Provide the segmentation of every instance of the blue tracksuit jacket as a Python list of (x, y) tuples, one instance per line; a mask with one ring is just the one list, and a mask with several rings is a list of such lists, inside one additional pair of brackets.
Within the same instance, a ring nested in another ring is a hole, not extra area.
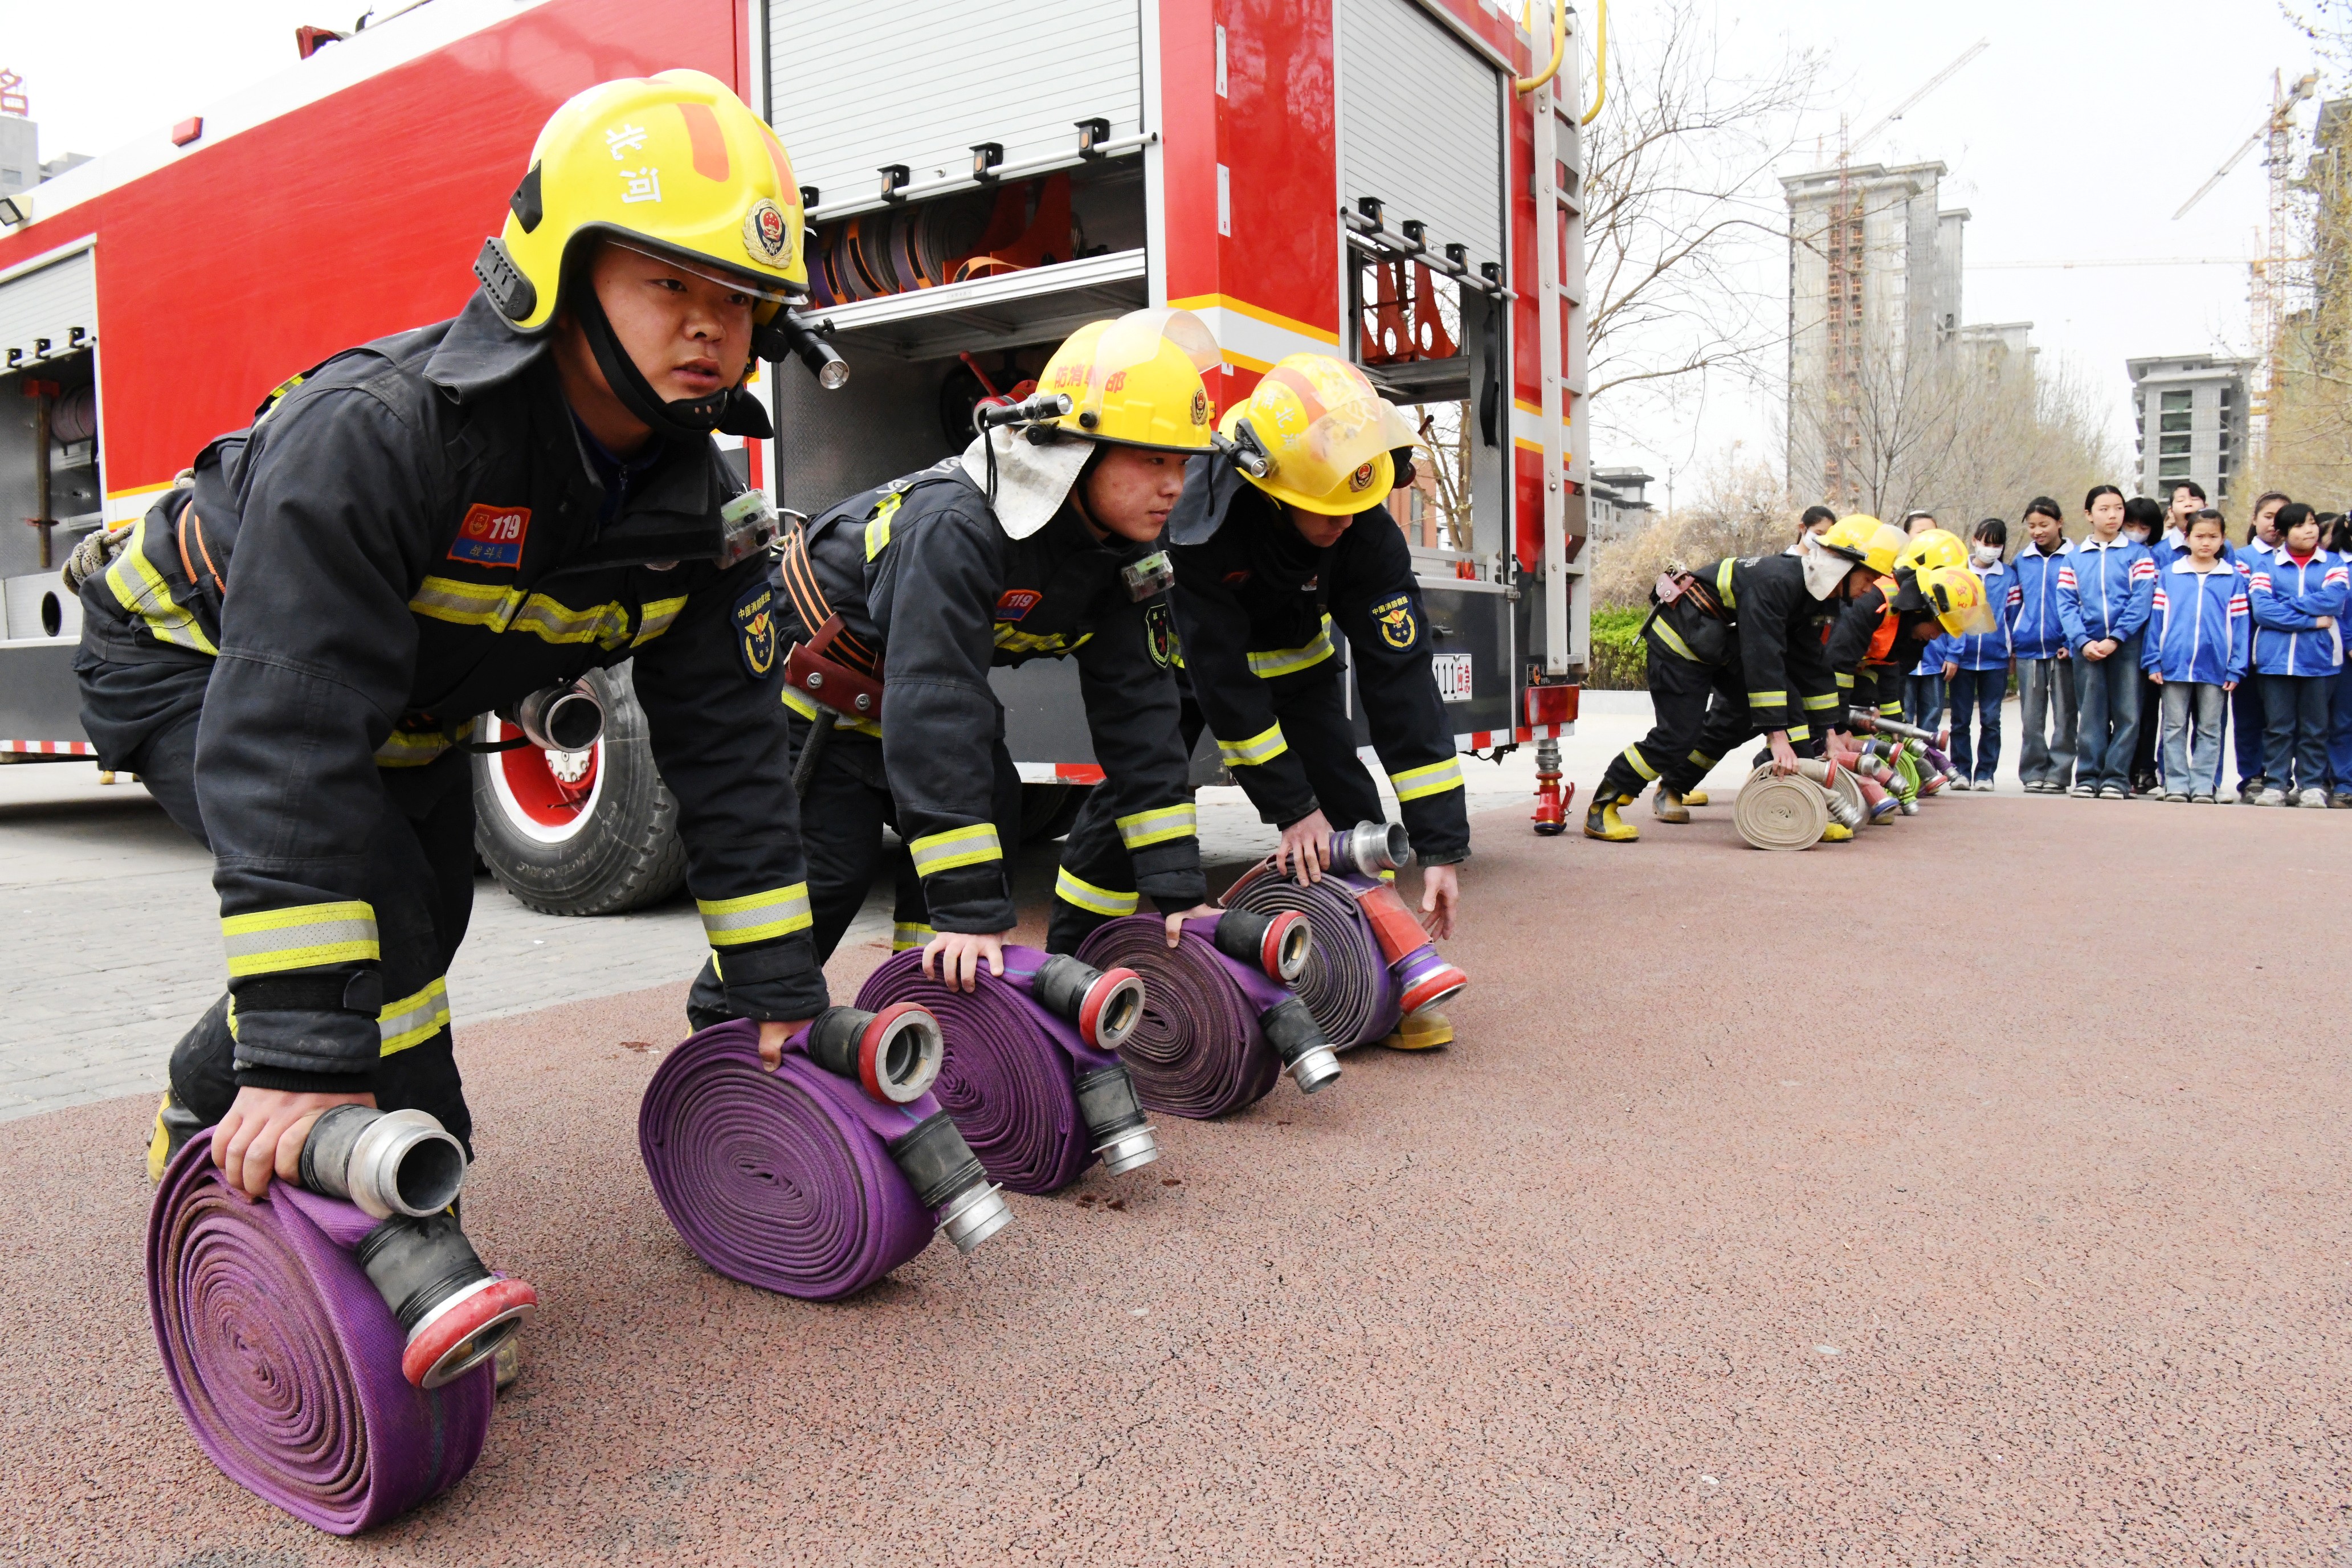
[(2030, 542), (2009, 565), (2008, 616), (2013, 655), (2021, 660), (2051, 659), (2068, 645), (2058, 605), (2059, 570), (2073, 553), (2073, 543), (2062, 541), (2056, 552), (2046, 555)]
[(2090, 539), (2076, 542), (2069, 558), (2059, 564), (2059, 612), (2068, 647), (2077, 655), (2089, 642), (2109, 638), (2126, 641), (2145, 626), (2152, 602), (2156, 566), (2148, 548), (2124, 541), (2121, 537), (2104, 546)]
[(1977, 570), (1985, 588), (1986, 603), (1993, 608), (1998, 624), (1992, 631), (1965, 636), (1956, 639), (1957, 648), (1950, 655), (1959, 669), (1969, 671), (2006, 670), (2014, 650), (2010, 610), (2011, 588), (2017, 574), (2004, 563), (1997, 563)]
[(2251, 615), (2246, 582), (2230, 563), (2219, 563), (2212, 573), (2197, 573), (2185, 554), (2158, 575), (2152, 596), (2151, 614), (2141, 654), (2142, 668), (2160, 675), (2167, 683), (2186, 682), (2222, 685), (2242, 679), (2247, 672), (2251, 642)]
[[(2252, 647), (2252, 668), (2265, 675), (2316, 677), (2335, 674), (2342, 661), (2341, 623), (2352, 595), (2352, 570), (2343, 558), (2322, 550), (2298, 563), (2282, 549), (2253, 562), (2246, 583), (2255, 629)], [(2317, 617), (2333, 616), (2339, 626), (2326, 630), (2315, 627)]]

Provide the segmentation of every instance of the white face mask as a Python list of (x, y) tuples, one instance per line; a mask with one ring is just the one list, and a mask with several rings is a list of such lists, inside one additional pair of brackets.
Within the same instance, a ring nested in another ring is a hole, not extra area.
[(1988, 544), (1978, 544), (1971, 548), (1971, 560), (1973, 564), (1979, 567), (1990, 565), (2000, 560), (2001, 555), (2001, 548)]
[(2125, 539), (2135, 543), (2145, 543), (2148, 537), (2148, 531), (2143, 527), (2126, 527), (2123, 531)]

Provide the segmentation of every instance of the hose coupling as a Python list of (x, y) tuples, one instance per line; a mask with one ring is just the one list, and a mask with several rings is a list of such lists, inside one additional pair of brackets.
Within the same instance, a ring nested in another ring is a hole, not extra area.
[(1145, 999), (1144, 981), (1134, 970), (1120, 967), (1100, 972), (1074, 956), (1055, 955), (1038, 968), (1031, 983), (1031, 995), (1045, 1009), (1073, 1026), (1087, 1045), (1098, 1050), (1115, 1051), (1142, 1021)]
[(421, 1218), (402, 1215), (386, 1218), (360, 1240), (354, 1255), (405, 1332), (402, 1373), (414, 1386), (439, 1388), (490, 1358), (538, 1306), (538, 1293), (526, 1282), (496, 1275), (483, 1264), (453, 1215), (444, 1211)]
[(520, 729), (530, 744), (551, 752), (577, 752), (588, 750), (601, 738), (606, 721), (603, 704), (593, 687), (584, 679), (542, 687), (496, 710), (500, 718)]
[(1108, 1174), (1118, 1174), (1155, 1162), (1160, 1154), (1154, 1131), (1147, 1121), (1129, 1069), (1123, 1062), (1079, 1075), (1074, 1082), (1077, 1105), (1093, 1142), (1092, 1147)]
[(981, 1163), (948, 1113), (942, 1110), (887, 1143), (887, 1152), (916, 1191), (919, 1201), (935, 1214), (938, 1229), (962, 1253), (969, 1254), (1011, 1222), (1012, 1213), (999, 1187), (990, 1184)]
[(396, 1215), (421, 1218), (446, 1210), (457, 1195), (467, 1174), (467, 1158), (462, 1145), (429, 1113), (414, 1109), (387, 1112), (355, 1104), (335, 1106), (323, 1112), (312, 1125), (300, 1151), (297, 1180), (305, 1190), (350, 1202), (380, 1221)]
[(1339, 1078), (1342, 1072), (1336, 1050), (1303, 1000), (1291, 995), (1261, 1013), (1259, 1020), (1263, 1034), (1302, 1093), (1312, 1094)]
[(1401, 824), (1367, 821), (1331, 835), (1328, 856), (1334, 868), (1360, 876), (1377, 878), (1384, 871), (1401, 868), (1411, 864), (1413, 858), (1408, 836)]
[(874, 1013), (848, 1006), (829, 1006), (810, 1023), (802, 1038), (803, 1050), (815, 1064), (841, 1077), (857, 1081), (872, 1098), (885, 1104), (903, 1105), (921, 1098), (938, 1079), (944, 1061), (943, 1033), (934, 1015), (915, 1003), (896, 1003)]
[(1306, 969), (1312, 944), (1312, 929), (1305, 914), (1292, 910), (1269, 915), (1244, 910), (1228, 910), (1220, 914), (1212, 937), (1217, 950), (1237, 962), (1256, 968), (1274, 980), (1286, 984), (1295, 983)]
[(1391, 967), (1399, 986), (1401, 1009), (1408, 1016), (1444, 1003), (1466, 986), (1469, 979), (1465, 973), (1440, 955), (1433, 945), (1425, 944), (1397, 961)]

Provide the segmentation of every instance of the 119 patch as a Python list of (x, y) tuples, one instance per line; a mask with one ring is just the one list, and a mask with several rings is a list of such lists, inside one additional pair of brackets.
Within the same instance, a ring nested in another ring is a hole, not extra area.
[(737, 602), (732, 612), (739, 655), (749, 677), (754, 680), (765, 679), (775, 667), (778, 636), (773, 611), (773, 590), (771, 584), (762, 582), (745, 593)]
[(530, 508), (476, 503), (468, 509), (446, 558), (484, 566), (509, 569), (519, 569), (530, 517)]
[(1379, 626), (1381, 638), (1386, 645), (1399, 650), (1410, 650), (1417, 642), (1419, 627), (1411, 598), (1406, 595), (1398, 595), (1371, 607), (1371, 614)]
[(998, 622), (1018, 623), (1040, 603), (1044, 595), (1040, 591), (1018, 588), (1003, 591), (996, 603), (993, 618)]

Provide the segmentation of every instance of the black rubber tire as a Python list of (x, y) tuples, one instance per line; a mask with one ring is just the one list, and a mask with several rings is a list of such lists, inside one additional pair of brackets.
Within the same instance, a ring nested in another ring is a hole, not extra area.
[(646, 721), (624, 665), (588, 675), (606, 710), (601, 786), (589, 821), (573, 837), (551, 845), (516, 829), (489, 774), (499, 760), (491, 753), (473, 757), (478, 853), (499, 883), (527, 908), (556, 915), (601, 915), (625, 912), (667, 900), (685, 885), (686, 856), (677, 827), (677, 804), (663, 782), (651, 754)]
[(1087, 797), (1091, 785), (1062, 784), (1024, 784), (1022, 787), (1022, 842), (1036, 843), (1064, 837), (1073, 826)]

